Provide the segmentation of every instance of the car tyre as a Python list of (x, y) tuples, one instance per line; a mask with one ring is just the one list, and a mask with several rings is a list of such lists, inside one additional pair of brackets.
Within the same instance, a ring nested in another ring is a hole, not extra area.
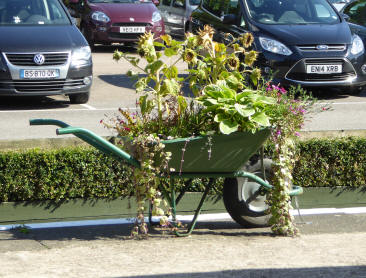
[(357, 87), (349, 87), (347, 91), (348, 94), (353, 95), (359, 95), (360, 93), (364, 88), (365, 87), (361, 87), (355, 86)]
[[(247, 178), (239, 177), (241, 178), (226, 178), (224, 183), (223, 198), (224, 204), (227, 211), (235, 222), (246, 228), (268, 227), (270, 215), (268, 212), (268, 206), (266, 203), (266, 195), (258, 195), (248, 203), (248, 202), (253, 195), (260, 187), (260, 185), (254, 181)], [(261, 161), (259, 160), (253, 164), (245, 167), (243, 170), (250, 172), (262, 178), (263, 178), (261, 167)], [(269, 159), (263, 159), (266, 177), (269, 181), (273, 175), (272, 166), (272, 161)]]
[(85, 92), (87, 93), (81, 93), (73, 94), (69, 95), (70, 103), (73, 104), (84, 104), (88, 102), (90, 96), (90, 92)]

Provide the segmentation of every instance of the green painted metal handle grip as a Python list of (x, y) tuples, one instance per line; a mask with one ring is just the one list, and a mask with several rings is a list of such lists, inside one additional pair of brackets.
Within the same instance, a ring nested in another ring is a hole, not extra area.
[(69, 126), (68, 124), (59, 120), (51, 119), (30, 119), (29, 123), (31, 124), (29, 125), (55, 125), (64, 128)]
[(133, 157), (103, 138), (88, 130), (83, 128), (68, 126), (70, 127), (60, 128), (55, 131), (57, 135), (69, 134), (73, 134), (81, 138), (86, 138), (83, 140), (94, 146), (105, 153), (111, 155), (121, 158), (130, 164), (136, 167), (140, 167), (140, 163)]
[(53, 119), (30, 119), (30, 125), (55, 125), (61, 128), (56, 130), (56, 134), (73, 134), (77, 137), (98, 149), (99, 150), (108, 155), (110, 155), (118, 159), (122, 159), (136, 167), (140, 167), (140, 163), (133, 157), (103, 138), (86, 129), (73, 127), (62, 121)]

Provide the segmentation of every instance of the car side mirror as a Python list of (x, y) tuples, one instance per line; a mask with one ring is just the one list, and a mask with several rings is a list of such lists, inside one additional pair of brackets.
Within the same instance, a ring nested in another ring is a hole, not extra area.
[(347, 22), (350, 18), (350, 16), (346, 14), (342, 13), (342, 16)]
[(173, 3), (173, 7), (180, 8), (184, 8), (184, 6), (183, 2), (179, 1), (174, 1)]
[(228, 15), (224, 15), (222, 18), (223, 23), (228, 25), (232, 25), (236, 23), (237, 22), (237, 18), (235, 14), (226, 14)]
[(152, 0), (153, 4), (155, 4), (155, 6), (159, 6), (160, 2), (159, 0)]

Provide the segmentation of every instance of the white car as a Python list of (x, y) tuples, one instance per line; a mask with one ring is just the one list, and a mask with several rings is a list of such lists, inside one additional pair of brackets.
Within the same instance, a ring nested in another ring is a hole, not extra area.
[(353, 0), (329, 0), (329, 2), (333, 4), (333, 5), (337, 10), (338, 12), (341, 11), (342, 8), (348, 3), (352, 1)]

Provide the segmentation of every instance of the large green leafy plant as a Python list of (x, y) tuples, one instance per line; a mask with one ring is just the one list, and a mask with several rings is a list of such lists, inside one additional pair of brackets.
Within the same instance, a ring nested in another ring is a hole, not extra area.
[[(164, 145), (159, 141), (163, 138), (189, 137), (205, 134), (229, 134), (233, 132), (248, 131), (254, 132), (261, 128), (270, 127), (278, 133), (278, 130), (287, 130), (283, 134), (285, 138), (299, 126), (303, 120), (303, 114), (297, 114), (296, 120), (289, 122), (288, 111), (298, 104), (302, 104), (302, 99), (295, 102), (294, 95), (287, 94), (289, 102), (279, 98), (277, 92), (267, 89), (268, 84), (261, 76), (261, 71), (253, 66), (257, 56), (256, 52), (249, 49), (253, 41), (253, 37), (249, 32), (236, 39), (228, 34), (229, 44), (213, 42), (213, 30), (208, 25), (196, 35), (187, 32), (185, 41), (179, 42), (166, 35), (161, 37), (165, 44), (155, 41), (151, 33), (145, 33), (140, 39), (138, 45), (138, 56), (125, 54), (116, 50), (113, 57), (116, 60), (125, 59), (133, 65), (136, 72), (129, 70), (127, 74), (136, 81), (136, 92), (139, 94), (136, 111), (120, 110), (120, 115), (104, 123), (109, 127), (114, 129), (124, 138), (129, 137), (123, 142), (130, 142), (124, 148), (133, 145), (132, 154), (140, 161), (142, 168), (134, 170), (136, 186), (136, 196), (139, 206), (134, 234), (147, 234), (147, 229), (143, 215), (147, 203), (158, 206), (162, 203), (160, 189), (165, 184), (159, 184), (158, 176), (169, 175), (168, 162), (171, 154), (164, 151)], [(289, 175), (281, 176), (279, 184), (283, 186), (282, 180), (286, 180), (287, 191), (282, 189), (285, 195), (284, 203), (288, 206)], [(184, 78), (178, 74), (177, 63), (186, 62), (188, 74)], [(183, 94), (182, 86), (188, 83), (193, 95), (188, 97)], [(278, 160), (282, 162), (283, 152), (289, 154), (288, 148), (278, 148)], [(280, 164), (278, 172), (291, 171), (289, 164)], [(290, 229), (273, 229), (281, 234), (291, 234)], [(158, 215), (167, 215), (160, 208), (153, 211)], [(162, 225), (169, 225), (167, 219), (163, 218)], [(276, 201), (273, 197), (272, 207), (276, 210)], [(155, 47), (164, 47), (163, 51), (157, 52)], [(285, 156), (286, 161), (291, 162), (290, 156)], [(288, 226), (292, 223), (290, 218), (290, 223), (283, 224)], [(278, 215), (273, 210), (272, 215)]]

